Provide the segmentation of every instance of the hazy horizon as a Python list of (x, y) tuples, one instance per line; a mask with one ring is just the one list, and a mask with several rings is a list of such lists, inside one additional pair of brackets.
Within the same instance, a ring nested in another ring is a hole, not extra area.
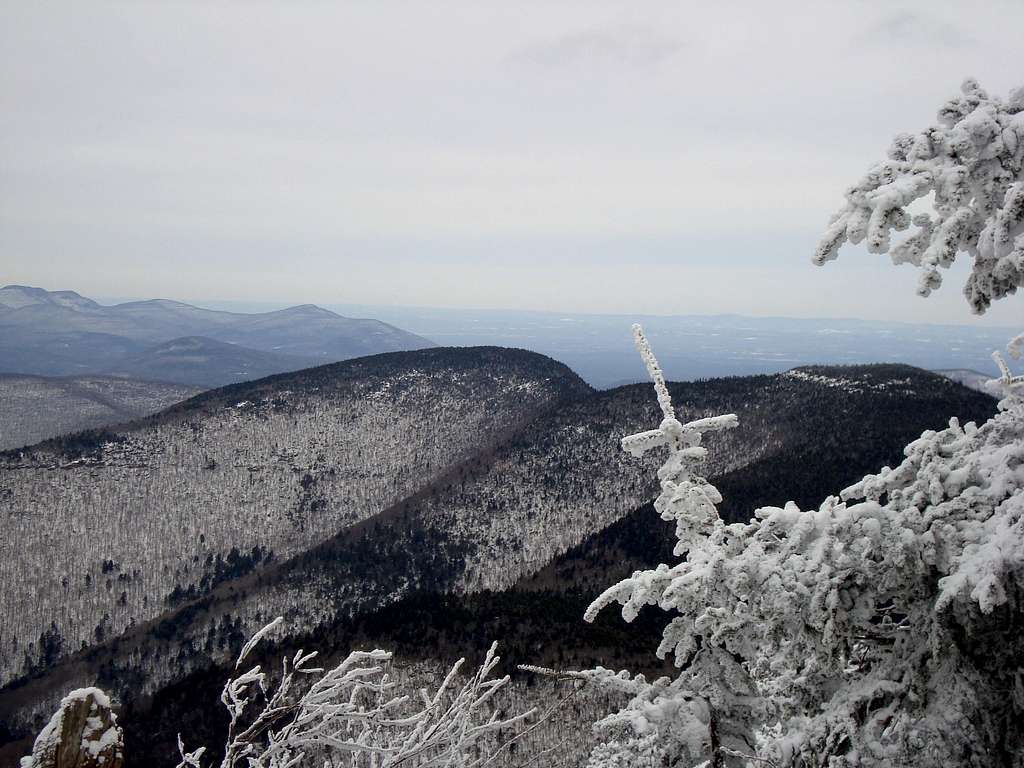
[(707, 4), (578, 2), (522, 6), (494, 3), (399, 4), (163, 3), (9, 4), (0, 36), (0, 179), (0, 249), (4, 282), (73, 288), (81, 292), (295, 303), (463, 307), (568, 312), (862, 317), (898, 321), (1010, 326), (1021, 321), (1020, 301), (1010, 300), (973, 320), (961, 295), (967, 263), (949, 269), (944, 286), (926, 301), (913, 296), (918, 272), (850, 247), (838, 262), (816, 270), (808, 259), (847, 186), (884, 154), (894, 134), (922, 129), (968, 75), (1001, 96), (1019, 84), (1017, 55), (1024, 5), (998, 2), (967, 8), (912, 1), (896, 7), (851, 2), (825, 4)]
[(975, 328), (982, 326), (987, 330), (1001, 329), (1017, 333), (1017, 326), (1012, 324), (998, 325), (991, 323), (930, 321), (926, 320), (895, 320), (835, 315), (760, 314), (748, 311), (720, 312), (603, 312), (599, 311), (583, 312), (557, 309), (521, 309), (505, 306), (490, 307), (480, 306), (451, 306), (420, 304), (371, 304), (359, 302), (340, 302), (292, 301), (269, 299), (250, 300), (218, 298), (200, 298), (163, 295), (149, 295), (88, 294), (73, 287), (51, 287), (14, 282), (3, 285), (19, 285), (32, 288), (41, 288), (50, 292), (73, 291), (104, 306), (151, 300), (166, 300), (178, 302), (209, 310), (243, 313), (271, 312), (311, 303), (339, 314), (355, 317), (362, 311), (372, 313), (375, 309), (386, 312), (407, 310), (446, 313), (540, 314), (558, 316), (620, 317), (626, 319), (658, 318), (739, 317), (764, 320), (781, 319), (800, 321), (827, 321), (873, 323), (884, 325), (918, 325)]
[[(742, 311), (726, 312), (638, 312), (564, 311), (557, 308), (547, 309), (522, 309), (506, 306), (487, 307), (483, 306), (452, 306), (421, 304), (370, 304), (359, 302), (340, 302), (290, 301), (269, 299), (253, 300), (216, 298), (201, 299), (170, 296), (88, 295), (77, 292), (106, 306), (122, 303), (160, 299), (175, 301), (210, 310), (245, 313), (269, 312), (307, 304), (313, 304), (338, 313), (379, 310), (406, 310), (451, 313), (463, 312), (505, 314), (539, 314), (557, 316), (621, 317), (625, 319), (652, 317), (665, 319), (695, 317), (739, 317), (764, 320), (779, 319), (810, 321), (814, 320), (904, 325), (951, 326), (969, 328), (983, 325), (972, 321), (950, 322), (919, 320), (891, 320), (850, 316), (763, 314)], [(986, 330), (1002, 329), (1018, 333), (1017, 326), (1011, 322), (1005, 325), (997, 325), (991, 322), (983, 324)], [(51, 290), (75, 290), (71, 289), (46, 289)]]

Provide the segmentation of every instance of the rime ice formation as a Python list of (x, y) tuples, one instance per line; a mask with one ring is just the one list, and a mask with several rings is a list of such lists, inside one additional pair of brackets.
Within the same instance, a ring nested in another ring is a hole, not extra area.
[[(258, 664), (244, 672), (243, 663), (260, 641), (284, 622), (280, 616), (253, 635), (241, 650), (235, 665), (235, 675), (225, 683), (221, 698), (230, 718), (221, 768), (289, 768), (302, 765), (346, 765), (355, 768), (394, 768), (411, 765), (420, 768), (482, 768), (510, 743), (501, 739), (502, 729), (516, 729), (533, 711), (500, 717), (493, 704), (494, 696), (508, 684), (510, 678), (490, 679), (490, 674), (500, 661), (493, 643), (482, 665), (460, 685), (459, 676), (464, 659), (455, 664), (432, 695), (425, 689), (402, 695), (390, 676), (391, 654), (382, 650), (354, 651), (329, 671), (311, 666), (318, 653), (298, 651), (291, 659), (284, 657), (280, 678), (275, 686)], [(188, 752), (179, 734), (178, 743), (181, 760), (176, 768), (203, 768), (204, 746)], [(486, 743), (497, 734), (497, 742)]]
[[(894, 139), (886, 160), (873, 166), (866, 175), (846, 191), (847, 204), (834, 215), (812, 259), (819, 265), (836, 258), (843, 243), (865, 243), (870, 253), (889, 253), (894, 264), (908, 263), (921, 268), (918, 292), (925, 297), (941, 284), (940, 268), (948, 268), (962, 251), (975, 260), (963, 293), (974, 311), (982, 314), (993, 301), (1015, 292), (1024, 282), (1024, 88), (1015, 89), (1006, 100), (991, 96), (972, 78), (962, 84), (962, 95), (947, 102), (937, 113), (938, 123), (916, 134), (902, 133)], [(905, 230), (912, 224), (918, 229), (899, 243), (891, 245), (891, 232)], [(932, 196), (931, 211), (911, 212), (908, 206)]]
[[(660, 429), (622, 440), (627, 452), (668, 444), (671, 453), (659, 473), (663, 488), (655, 507), (667, 519), (675, 518), (682, 562), (636, 573), (603, 593), (587, 611), (588, 620), (609, 603), (618, 602), (628, 622), (647, 604), (673, 613), (657, 654), (673, 654), (680, 675), (653, 681), (600, 669), (579, 676), (634, 696), (628, 707), (596, 724), (608, 738), (591, 756), (591, 766), (694, 765), (706, 760), (713, 766), (756, 758), (780, 766), (943, 766), (955, 754), (957, 766), (1022, 765), (1024, 702), (1024, 643), (1019, 632), (1024, 579), (1024, 384), (1004, 367), (999, 413), (981, 426), (952, 419), (946, 429), (926, 432), (905, 448), (905, 461), (867, 477), (811, 510), (792, 504), (758, 509), (749, 523), (726, 525), (717, 516), (718, 492), (693, 472), (700, 429), (668, 417)], [(672, 413), (642, 333), (636, 335), (666, 414)], [(728, 416), (709, 423), (729, 426)]]

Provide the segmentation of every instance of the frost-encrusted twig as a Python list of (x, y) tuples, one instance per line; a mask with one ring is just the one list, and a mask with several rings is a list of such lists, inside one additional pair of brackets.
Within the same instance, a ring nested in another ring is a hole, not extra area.
[(639, 352), (647, 370), (654, 384), (659, 405), (662, 410), (664, 418), (669, 419), (675, 418), (675, 412), (662, 370), (652, 350), (640, 324), (636, 323), (632, 327), (634, 342)]
[[(664, 417), (658, 428), (625, 437), (621, 442), (622, 450), (638, 458), (648, 451), (663, 446), (668, 447), (670, 453), (658, 474), (662, 490), (654, 506), (664, 520), (676, 520), (678, 542), (674, 554), (683, 554), (699, 535), (707, 535), (720, 522), (715, 505), (721, 501), (720, 493), (697, 472), (708, 454), (701, 444), (704, 433), (734, 428), (739, 424), (736, 415), (730, 414), (694, 420), (683, 424), (677, 418), (661, 368), (639, 324), (634, 324), (633, 331), (635, 342), (651, 376)], [(586, 619), (591, 622), (599, 609), (631, 587), (624, 581), (609, 590), (588, 609)]]
[[(398, 693), (387, 672), (392, 655), (382, 650), (352, 652), (337, 666), (327, 671), (309, 665), (317, 654), (299, 651), (291, 658), (283, 658), (281, 679), (273, 689), (258, 665), (228, 680), (220, 697), (230, 716), (222, 768), (281, 768), (323, 762), (324, 758), (355, 768), (412, 768), (471, 768), (482, 765), (509, 743), (489, 744), (490, 737), (502, 729), (517, 726), (533, 715), (534, 710), (503, 718), (493, 711), (491, 700), (510, 678), (489, 679), (499, 660), (494, 643), (481, 666), (460, 685), (459, 678), (464, 659), (454, 665), (433, 695), (422, 689), (416, 699)], [(256, 633), (244, 646), (235, 664), (236, 671), (259, 642), (282, 623), (280, 617)], [(203, 768), (204, 746), (188, 753), (179, 735), (180, 768)], [(303, 675), (312, 681), (307, 685), (301, 682)]]
[(179, 733), (177, 739), (178, 750), (181, 757), (179, 764), (179, 768), (185, 767), (190, 768), (202, 768), (201, 760), (206, 751), (206, 747), (201, 746), (191, 752), (187, 752), (183, 741)]
[(1010, 340), (1007, 345), (1008, 352), (1013, 359), (1020, 360), (1024, 354), (1024, 333), (1022, 333)]
[(719, 749), (726, 756), (739, 758), (746, 763), (759, 763), (767, 766), (770, 768), (778, 768), (778, 764), (772, 759), (750, 754), (729, 748), (721, 745)]

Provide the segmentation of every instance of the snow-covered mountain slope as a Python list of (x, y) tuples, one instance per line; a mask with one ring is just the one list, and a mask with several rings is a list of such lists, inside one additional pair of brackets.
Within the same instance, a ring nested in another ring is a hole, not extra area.
[(13, 374), (0, 374), (0, 450), (22, 447), (64, 434), (121, 423), (152, 414), (199, 393), (200, 389), (186, 385), (110, 377), (90, 376), (62, 378), (32, 376)]
[[(27, 589), (6, 610), (17, 621), (20, 659), (47, 667), (83, 640), (96, 646), (0, 698), (0, 717), (57, 693), (57, 681), (100, 681), (121, 696), (148, 695), (219, 660), (269, 614), (284, 613), (293, 633), (317, 633), (419, 594), (462, 594), (510, 587), (645, 503), (654, 493), (653, 467), (622, 460), (617, 441), (654, 420), (656, 405), (643, 384), (595, 394), (554, 361), (519, 351), (466, 349), (387, 355), (324, 368), (318, 380), (306, 373), (301, 391), (287, 375), (210, 392), (110, 440), (68, 442), (7, 460), (8, 510), (32, 504), (29, 521), (63, 509), (35, 532), (37, 554), (54, 545), (43, 532), (60, 528), (90, 542), (88, 557), (73, 562), (67, 584), (29, 567), (29, 581), (46, 602), (34, 615)], [(673, 385), (673, 397), (688, 416), (734, 411), (742, 427), (710, 442), (710, 474), (728, 477), (745, 471), (741, 488), (758, 487), (758, 503), (779, 502), (780, 488), (821, 478), (838, 487), (882, 463), (895, 461), (907, 440), (952, 416), (986, 419), (995, 401), (940, 377), (903, 366), (804, 369), (800, 375), (758, 376)], [(104, 516), (88, 509), (113, 510), (117, 523), (104, 529)], [(66, 605), (83, 606), (81, 615), (67, 615)], [(779, 462), (793, 468), (787, 478), (778, 473)], [(54, 614), (64, 622), (45, 632)]]
[[(73, 650), (155, 617), (179, 600), (175, 589), (201, 588), (242, 572), (271, 557), (282, 559), (302, 552), (359, 521), (374, 516), (501, 439), (511, 429), (561, 401), (589, 394), (590, 389), (563, 365), (526, 351), (481, 348), (464, 350), (434, 349), (364, 358), (208, 392), (155, 417), (112, 432), (84, 433), (0, 457), (0, 520), (18, 535), (0, 538), (0, 573), (9, 587), (0, 598), (0, 642), (4, 679)], [(35, 642), (49, 629), (61, 636), (60, 650)]]
[(41, 306), (62, 307), (79, 310), (95, 310), (101, 308), (98, 303), (73, 291), (47, 291), (43, 289), (34, 287), (17, 285), (8, 285), (0, 288), (0, 312), (18, 309), (29, 306)]

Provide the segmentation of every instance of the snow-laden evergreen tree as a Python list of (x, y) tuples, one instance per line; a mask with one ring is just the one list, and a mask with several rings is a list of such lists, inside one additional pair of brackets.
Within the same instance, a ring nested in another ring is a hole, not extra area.
[[(311, 666), (318, 653), (298, 651), (291, 659), (285, 657), (277, 684), (257, 665), (245, 671), (245, 660), (262, 639), (284, 622), (280, 617), (256, 632), (241, 650), (235, 666), (236, 675), (226, 682), (221, 698), (230, 718), (220, 768), (288, 768), (317, 765), (354, 768), (476, 768), (491, 764), (518, 736), (501, 741), (501, 734), (523, 723), (533, 711), (501, 718), (492, 706), (495, 694), (508, 684), (509, 678), (491, 679), (490, 675), (499, 662), (494, 643), (480, 668), (461, 680), (462, 660), (455, 664), (434, 693), (420, 690), (411, 695), (399, 692), (387, 673), (392, 656), (383, 650), (354, 651), (331, 670)], [(180, 768), (204, 768), (205, 746), (188, 751), (179, 735)]]
[[(676, 520), (678, 564), (637, 573), (604, 592), (586, 612), (589, 621), (604, 607), (617, 601), (627, 622), (648, 604), (672, 613), (657, 654), (673, 654), (679, 675), (654, 681), (601, 669), (574, 676), (634, 695), (628, 707), (596, 724), (608, 739), (591, 754), (590, 766), (710, 765), (841, 766), (1022, 766), (1024, 757), (1024, 499), (1024, 377), (1014, 377), (999, 357), (1002, 377), (994, 382), (1003, 395), (997, 415), (980, 427), (951, 420), (947, 429), (926, 432), (906, 448), (903, 463), (865, 478), (815, 509), (801, 510), (794, 504), (758, 509), (749, 523), (726, 525), (717, 515), (718, 492), (696, 473), (702, 431), (736, 425), (730, 416), (684, 424), (677, 420), (658, 366), (638, 326), (635, 339), (651, 373), (665, 418), (659, 429), (623, 439), (623, 449), (633, 454), (667, 445), (670, 454), (659, 473), (663, 488), (655, 506), (663, 518)], [(1011, 355), (1020, 356), (1019, 339), (1011, 344)]]
[[(609, 603), (619, 602), (628, 621), (645, 605), (656, 605), (673, 614), (657, 653), (673, 655), (680, 674), (652, 682), (601, 669), (576, 675), (634, 695), (626, 709), (598, 723), (608, 738), (591, 756), (592, 766), (767, 764), (777, 766), (1023, 766), (1024, 762), (1024, 464), (1024, 376), (1014, 376), (1000, 355), (994, 355), (1002, 376), (990, 384), (1001, 397), (997, 415), (979, 427), (952, 419), (944, 430), (928, 431), (905, 448), (905, 460), (896, 468), (885, 467), (808, 511), (793, 504), (756, 510), (749, 523), (725, 525), (714, 510), (719, 494), (691, 470), (700, 453), (688, 453), (658, 367), (639, 328), (637, 344), (649, 368), (666, 420), (658, 430), (624, 439), (623, 448), (633, 453), (668, 444), (657, 510), (668, 519), (676, 518), (680, 563), (637, 573), (601, 594), (587, 612), (588, 620)], [(868, 249), (923, 268), (919, 292), (927, 296), (961, 251), (975, 258), (965, 294), (977, 313), (1024, 285), (1024, 88), (1001, 102), (968, 79), (961, 96), (939, 110), (940, 126), (896, 139), (888, 157), (847, 192), (847, 204), (833, 219), (815, 257), (819, 264), (834, 258), (843, 243), (867, 241)], [(892, 248), (890, 234), (912, 223), (919, 230)], [(933, 210), (911, 216), (908, 207), (931, 194)], [(1020, 358), (1024, 336), (1009, 344), (1010, 356)]]
[(600, 669), (580, 674), (583, 679), (633, 695), (628, 708), (601, 721), (596, 726), (611, 737), (591, 755), (591, 766), (628, 765), (696, 764), (710, 755), (714, 764), (720, 763), (724, 748), (744, 747), (748, 752), (753, 750), (753, 728), (758, 721), (756, 691), (742, 660), (723, 645), (702, 643), (696, 629), (700, 607), (676, 602), (682, 596), (677, 581), (692, 567), (705, 564), (717, 574), (725, 563), (727, 530), (715, 507), (722, 499), (717, 489), (698, 473), (707, 451), (701, 444), (705, 432), (735, 428), (739, 420), (731, 414), (682, 423), (678, 420), (661, 369), (639, 325), (632, 327), (636, 344), (653, 381), (663, 420), (657, 429), (623, 438), (621, 448), (637, 458), (652, 449), (668, 448), (668, 457), (658, 473), (662, 491), (654, 505), (661, 518), (676, 522), (675, 555), (688, 558), (678, 566), (659, 565), (655, 570), (640, 572), (608, 589), (589, 608), (585, 617), (588, 622), (607, 604), (620, 601), (624, 619), (631, 622), (645, 605), (655, 605), (682, 613), (668, 624), (657, 652), (663, 659), (670, 651), (687, 672), (673, 679), (661, 678), (652, 682)]
[[(843, 243), (865, 243), (870, 253), (889, 253), (894, 264), (908, 263), (922, 268), (918, 292), (925, 297), (941, 284), (940, 268), (948, 268), (962, 251), (973, 258), (972, 271), (963, 291), (974, 312), (983, 313), (993, 301), (1013, 293), (1024, 284), (1024, 86), (1013, 90), (1006, 100), (991, 96), (970, 78), (962, 84), (962, 94), (940, 107), (937, 123), (916, 134), (902, 133), (894, 139), (886, 160), (871, 167), (864, 177), (846, 191), (846, 204), (833, 217), (813, 259), (819, 265), (836, 258)], [(891, 245), (891, 232), (906, 230), (912, 223), (917, 230), (897, 244)], [(910, 212), (909, 206), (931, 195), (931, 211)]]

